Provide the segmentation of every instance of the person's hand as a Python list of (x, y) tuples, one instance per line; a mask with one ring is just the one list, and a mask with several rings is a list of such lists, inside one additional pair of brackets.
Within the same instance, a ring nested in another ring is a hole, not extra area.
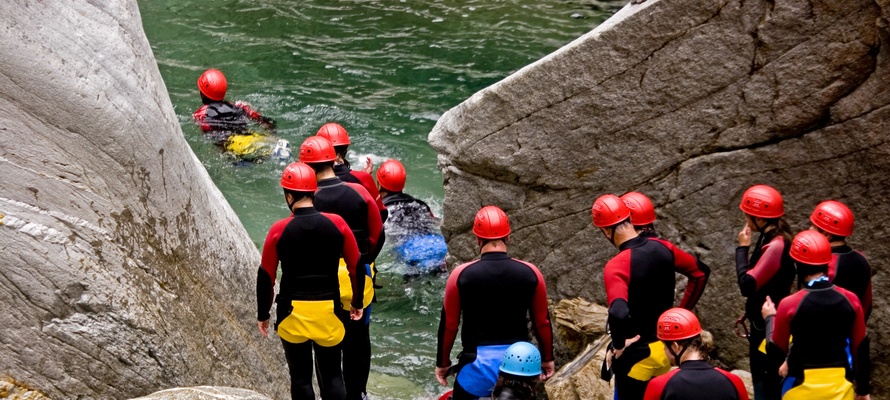
[(435, 370), (435, 375), (438, 382), (443, 386), (447, 387), (448, 385), (447, 379), (448, 367), (436, 367)]
[(787, 359), (780, 367), (778, 373), (779, 371), (779, 375), (784, 378), (787, 377), (788, 371), (788, 364)]
[(857, 395), (855, 396), (855, 400), (870, 400), (870, 395), (866, 394), (868, 395)]
[(548, 379), (554, 375), (555, 371), (555, 361), (550, 361), (549, 362), (545, 362), (541, 363), (542, 373), (539, 380), (544, 381)]
[(373, 170), (373, 163), (370, 157), (367, 157), (366, 159), (366, 163), (365, 167), (361, 170), (364, 172), (371, 174)]
[(773, 316), (777, 314), (776, 306), (773, 302), (769, 296), (767, 296), (765, 301), (761, 309), (761, 314), (764, 319), (768, 318), (769, 316)]
[(260, 332), (263, 337), (268, 337), (268, 330), (270, 322), (268, 319), (264, 321), (258, 321), (258, 327)]
[(746, 247), (750, 246), (751, 242), (751, 228), (746, 224), (743, 229), (739, 232), (738, 236), (738, 240), (739, 246)]
[(640, 335), (637, 335), (633, 337), (625, 340), (625, 347), (619, 350), (613, 350), (614, 357), (615, 359), (620, 358), (620, 357), (625, 349), (632, 344), (640, 340)]
[(362, 318), (363, 314), (363, 309), (358, 309), (351, 307), (350, 308), (350, 319), (353, 320), (359, 320)]

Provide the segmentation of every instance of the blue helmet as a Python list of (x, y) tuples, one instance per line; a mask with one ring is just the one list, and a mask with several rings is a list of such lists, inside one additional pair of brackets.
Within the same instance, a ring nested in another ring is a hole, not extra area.
[(506, 349), (499, 370), (502, 372), (518, 376), (536, 376), (542, 374), (541, 365), (541, 356), (539, 350), (532, 344), (528, 342), (517, 342)]

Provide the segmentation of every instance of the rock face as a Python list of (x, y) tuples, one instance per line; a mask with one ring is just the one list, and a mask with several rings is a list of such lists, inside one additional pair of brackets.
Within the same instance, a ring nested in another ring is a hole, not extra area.
[(235, 388), (223, 387), (199, 386), (200, 387), (178, 388), (164, 390), (133, 400), (237, 400), (271, 400), (271, 398), (249, 390)]
[(505, 209), (512, 221), (511, 254), (540, 265), (554, 299), (581, 296), (603, 304), (602, 265), (617, 252), (590, 224), (590, 206), (598, 195), (638, 190), (650, 196), (657, 208), (659, 233), (700, 257), (712, 267), (711, 281), (697, 309), (706, 328), (714, 333), (723, 363), (746, 369), (746, 344), (732, 333), (733, 322), (744, 310), (733, 267), (737, 233), (744, 223), (737, 205), (743, 190), (756, 183), (772, 184), (785, 195), (788, 220), (796, 230), (808, 227), (807, 215), (818, 202), (832, 197), (850, 205), (858, 220), (851, 244), (865, 253), (875, 269), (875, 310), (870, 322), (877, 394), (888, 391), (890, 337), (887, 333), (888, 289), (884, 282), (890, 249), (882, 242), (889, 232), (890, 148), (887, 123), (890, 119), (890, 55), (888, 51), (890, 1), (852, 0), (775, 1), (767, 0), (649, 0), (639, 5), (628, 5), (594, 31), (477, 94), (442, 116), (428, 140), (437, 149), (446, 187), (443, 224), (452, 263), (473, 258), (476, 243), (468, 231), (478, 207), (493, 203)]
[(271, 339), (261, 342), (256, 328), (254, 290), (259, 254), (237, 218), (185, 142), (143, 29), (136, 1), (100, 2), (82, 0), (39, 2), (13, 0), (0, 4), (0, 21), (4, 34), (0, 51), (0, 195), (0, 373), (52, 398), (132, 398), (165, 388), (209, 383), (261, 390), (276, 398), (286, 398), (288, 380), (279, 342)]

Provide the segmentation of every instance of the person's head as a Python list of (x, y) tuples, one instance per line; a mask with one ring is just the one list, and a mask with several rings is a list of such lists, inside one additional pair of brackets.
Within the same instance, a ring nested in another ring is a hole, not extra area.
[(637, 231), (646, 231), (653, 230), (653, 225), (656, 219), (655, 209), (650, 199), (642, 193), (636, 192), (630, 192), (621, 196), (620, 198), (630, 211), (631, 222)]
[(484, 207), (478, 211), (474, 219), (473, 228), (473, 232), (477, 239), (478, 246), (483, 247), (489, 243), (501, 241), (505, 245), (511, 230), (509, 221), (505, 212), (498, 207), (493, 205)]
[(223, 101), (225, 97), (227, 89), (227, 82), (223, 73), (216, 69), (208, 69), (198, 78), (197, 85), (202, 96), (202, 100), (205, 104), (212, 101)]
[(328, 139), (333, 145), (337, 159), (337, 163), (346, 165), (347, 167), (351, 167), (346, 156), (347, 155), (348, 147), (351, 142), (348, 134), (344, 127), (337, 123), (333, 122), (329, 122), (320, 127), (316, 135)]
[(404, 188), (406, 180), (406, 171), (403, 165), (398, 160), (390, 159), (381, 164), (376, 173), (378, 187), (382, 193), (386, 192), (394, 194), (402, 192)]
[(780, 234), (790, 241), (791, 235), (790, 227), (784, 219), (784, 202), (780, 193), (775, 189), (767, 185), (755, 185), (746, 190), (742, 197), (739, 207), (746, 216), (746, 223), (752, 230), (763, 233)]
[(306, 139), (301, 145), (299, 153), (299, 161), (309, 165), (315, 172), (317, 176), (330, 169), (332, 170), (336, 156), (332, 143), (323, 137), (319, 136), (313, 136)]
[(699, 320), (691, 311), (681, 308), (672, 308), (661, 314), (657, 321), (656, 337), (663, 342), (666, 354), (671, 364), (676, 366), (686, 360), (706, 359), (710, 351), (711, 341), (703, 339), (703, 332)]
[(805, 230), (796, 235), (791, 244), (789, 254), (794, 261), (800, 278), (806, 278), (814, 275), (827, 274), (828, 269), (828, 265), (832, 258), (832, 254), (830, 244), (825, 236), (818, 232), (813, 230)]
[(515, 343), (507, 348), (500, 364), (498, 380), (493, 391), (493, 396), (499, 396), (504, 389), (509, 389), (513, 397), (519, 399), (534, 399), (534, 388), (538, 378), (542, 372), (540, 351), (532, 344), (524, 341)]
[(293, 211), (295, 205), (299, 202), (307, 203), (307, 206), (311, 206), (317, 186), (316, 177), (314, 170), (306, 164), (299, 162), (294, 162), (287, 166), (284, 170), (281, 177), (280, 184), (284, 192), (284, 196), (290, 210)]
[(844, 242), (846, 238), (852, 235), (854, 224), (854, 216), (850, 209), (842, 203), (832, 200), (828, 200), (817, 205), (810, 216), (810, 219), (813, 225), (811, 228), (821, 233), (831, 242)]
[(616, 233), (622, 237), (635, 236), (635, 231), (630, 219), (631, 211), (619, 197), (611, 194), (601, 195), (594, 203), (591, 210), (593, 225), (598, 228), (608, 240), (616, 246), (621, 245), (616, 240)]

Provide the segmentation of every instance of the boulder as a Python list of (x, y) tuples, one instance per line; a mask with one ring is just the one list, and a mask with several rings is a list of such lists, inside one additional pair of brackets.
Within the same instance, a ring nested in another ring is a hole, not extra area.
[(808, 227), (808, 214), (819, 201), (832, 198), (848, 203), (858, 220), (851, 244), (864, 252), (874, 265), (875, 307), (870, 323), (876, 394), (890, 390), (889, 336), (881, 322), (888, 317), (888, 288), (883, 282), (890, 249), (880, 241), (890, 233), (890, 183), (890, 143), (887, 138), (890, 115), (890, 55), (888, 51), (890, 1), (886, 0), (652, 0), (628, 5), (591, 32), (473, 96), (441, 116), (428, 139), (437, 151), (445, 185), (443, 232), (449, 244), (449, 263), (472, 259), (476, 245), (469, 230), (478, 207), (494, 203), (504, 208), (512, 221), (511, 254), (540, 265), (553, 299), (582, 297), (605, 303), (601, 266), (617, 252), (590, 223), (590, 206), (598, 195), (636, 190), (649, 195), (656, 207), (659, 233), (700, 257), (712, 268), (711, 280), (696, 310), (718, 343), (720, 360), (731, 368), (746, 368), (746, 342), (735, 337), (731, 327), (744, 308), (733, 268), (737, 234), (744, 222), (737, 206), (743, 190), (756, 183), (772, 184), (785, 195), (788, 220), (796, 230)]
[(226, 387), (198, 386), (199, 387), (176, 388), (159, 391), (143, 397), (134, 400), (215, 400), (272, 400), (271, 398), (253, 391), (242, 389)]
[(601, 337), (605, 332), (608, 315), (608, 310), (604, 307), (581, 298), (563, 299), (551, 308), (551, 320), (554, 332), (554, 352), (556, 357), (562, 359), (570, 359), (581, 353), (588, 345), (593, 343)]
[(0, 3), (0, 21), (5, 37), (0, 43), (0, 171), (0, 318), (0, 374), (14, 377), (20, 384), (54, 398), (131, 398), (166, 388), (210, 383), (261, 390), (278, 399), (287, 397), (288, 376), (278, 340), (260, 340), (255, 321), (255, 277), (260, 255), (240, 222), (185, 141), (142, 26), (135, 0), (107, 2), (80, 0), (39, 2), (16, 0)]
[(602, 365), (610, 339), (608, 335), (602, 335), (598, 340), (586, 346), (584, 350), (573, 360), (564, 366), (545, 383), (545, 388), (548, 398), (552, 400), (609, 400), (613, 398), (613, 381), (605, 381), (600, 378)]

